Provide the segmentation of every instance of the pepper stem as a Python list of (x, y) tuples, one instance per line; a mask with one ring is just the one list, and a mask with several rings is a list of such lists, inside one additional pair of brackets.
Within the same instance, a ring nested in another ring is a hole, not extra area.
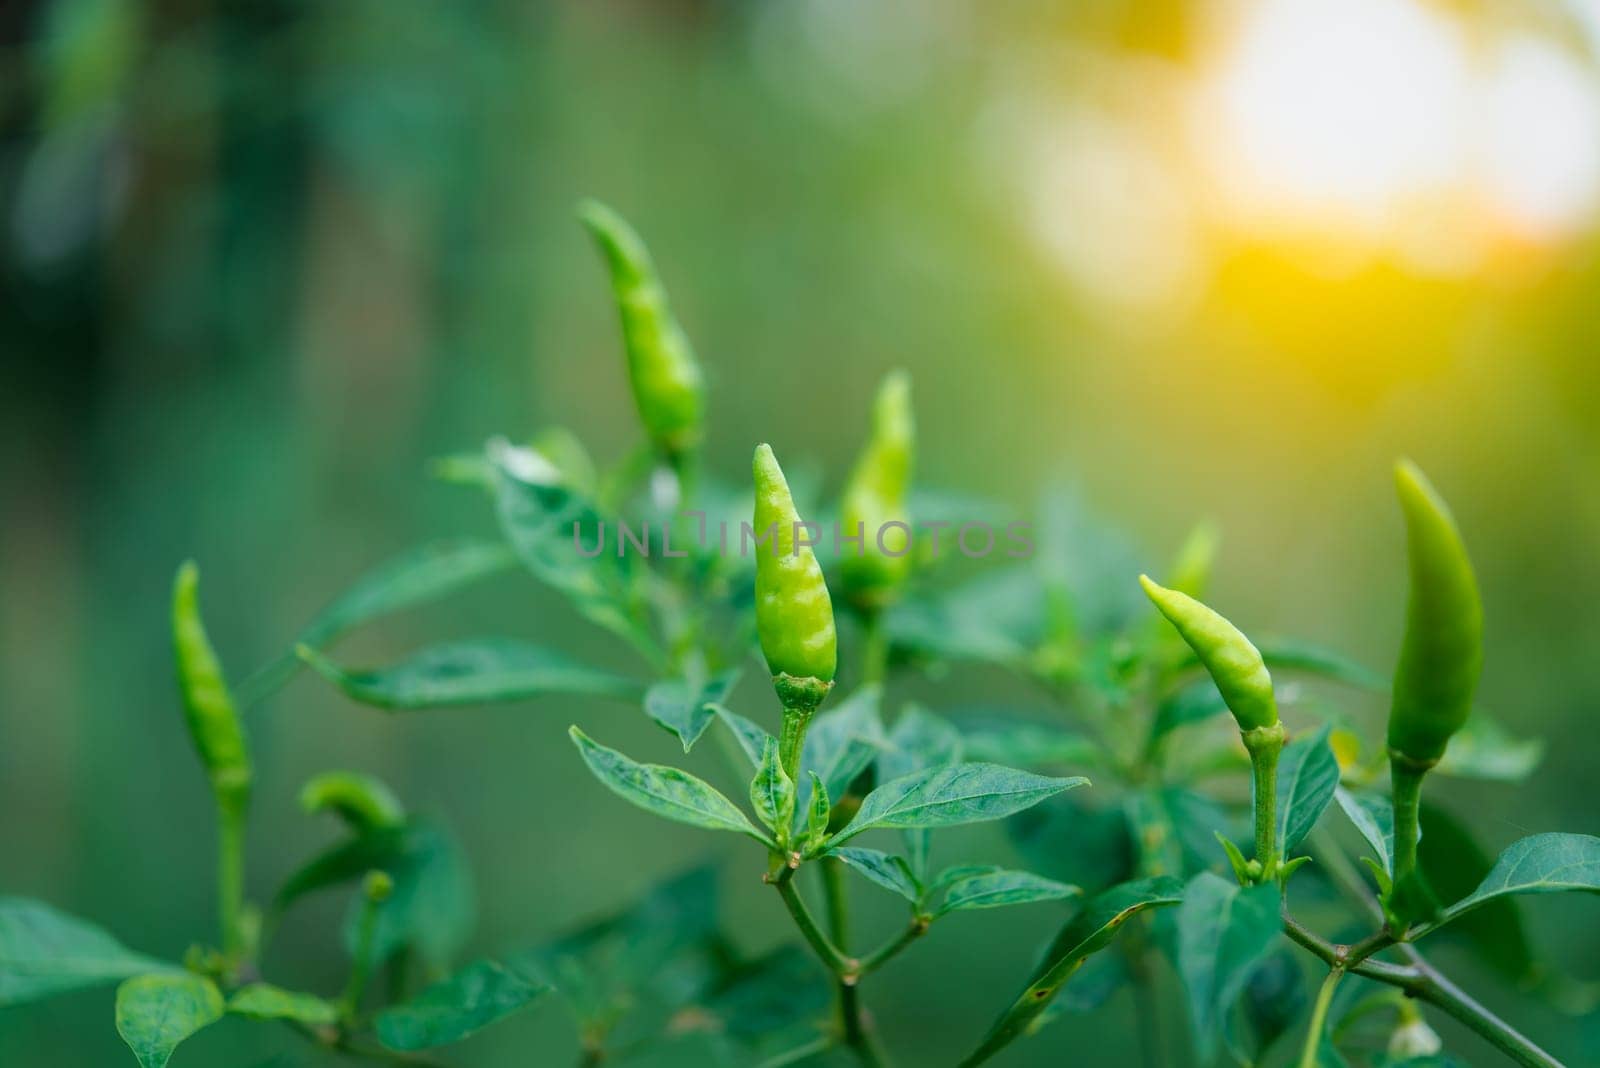
[(218, 880), (221, 938), (222, 948), (230, 970), (237, 969), (247, 953), (247, 940), (244, 933), (243, 902), (245, 814), (241, 806), (223, 805), (218, 806)]
[(1255, 856), (1262, 870), (1258, 880), (1264, 882), (1275, 877), (1280, 861), (1277, 833), (1277, 808), (1276, 781), (1278, 762), (1285, 740), (1285, 732), (1281, 723), (1240, 732), (1250, 756), (1252, 767), (1252, 807), (1254, 816)]

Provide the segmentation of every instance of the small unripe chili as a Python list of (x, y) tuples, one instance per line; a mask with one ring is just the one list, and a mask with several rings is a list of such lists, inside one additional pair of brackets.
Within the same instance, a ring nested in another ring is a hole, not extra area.
[(607, 260), (614, 295), (620, 314), (630, 381), (642, 423), (655, 446), (669, 457), (678, 457), (698, 444), (702, 435), (705, 380), (687, 336), (673, 314), (646, 245), (632, 227), (615, 211), (591, 199), (580, 204), (579, 217)]
[(910, 378), (904, 371), (893, 372), (883, 380), (874, 403), (872, 435), (857, 461), (841, 499), (840, 521), (843, 532), (862, 540), (841, 558), (841, 574), (847, 599), (860, 610), (874, 611), (891, 601), (903, 585), (912, 563), (909, 513), (907, 501), (914, 459), (914, 422), (910, 402)]
[(187, 725), (220, 807), (233, 814), (241, 813), (248, 803), (253, 777), (251, 761), (246, 740), (220, 664), (205, 632), (198, 601), (198, 569), (192, 561), (182, 564), (175, 578), (172, 607), (173, 640), (178, 679)]

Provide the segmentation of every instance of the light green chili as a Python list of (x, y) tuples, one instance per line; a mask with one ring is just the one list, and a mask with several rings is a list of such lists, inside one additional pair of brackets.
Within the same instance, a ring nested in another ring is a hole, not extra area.
[(903, 585), (912, 564), (909, 509), (907, 503), (914, 458), (914, 422), (910, 402), (910, 378), (904, 371), (893, 372), (883, 380), (874, 403), (872, 435), (857, 461), (841, 499), (840, 519), (842, 532), (861, 541), (842, 556), (841, 569), (845, 595), (852, 605), (864, 612), (876, 611), (891, 601)]
[(837, 665), (837, 640), (832, 603), (822, 570), (805, 540), (796, 536), (804, 533), (787, 482), (769, 445), (761, 444), (753, 457), (754, 501), (753, 524), (757, 537), (769, 539), (756, 545), (755, 612), (760, 643), (785, 711), (780, 741), (780, 761), (792, 780), (797, 776), (801, 745), (808, 719), (831, 687)]
[(1395, 827), (1394, 883), (1385, 907), (1393, 931), (1399, 937), (1410, 921), (1432, 911), (1432, 896), (1417, 867), (1418, 820), (1422, 779), (1443, 755), (1450, 739), (1467, 722), (1482, 663), (1482, 606), (1474, 571), (1447, 505), (1416, 466), (1403, 460), (1396, 468), (1396, 485), (1407, 528), (1410, 586), (1405, 633), (1394, 680), (1388, 734)]
[(310, 814), (329, 812), (335, 814), (354, 831), (363, 832), (395, 827), (403, 823), (405, 818), (404, 808), (390, 788), (375, 777), (349, 771), (332, 771), (320, 774), (307, 782), (302, 789), (299, 798), (302, 809)]
[(173, 638), (179, 685), (189, 730), (220, 807), (229, 812), (242, 812), (248, 803), (253, 775), (247, 743), (221, 667), (205, 631), (198, 604), (198, 569), (192, 561), (182, 564), (175, 579), (172, 608)]
[(671, 311), (666, 293), (643, 240), (619, 214), (597, 201), (586, 200), (579, 207), (579, 218), (596, 242), (608, 263), (614, 296), (619, 309), (632, 389), (642, 423), (655, 446), (669, 457), (678, 458), (699, 444), (702, 433), (705, 380), (687, 337)]
[(1235, 719), (1251, 759), (1256, 855), (1261, 871), (1251, 877), (1261, 882), (1276, 877), (1280, 862), (1276, 830), (1276, 769), (1286, 735), (1279, 718), (1271, 677), (1257, 648), (1227, 619), (1186, 594), (1160, 586), (1143, 574), (1139, 580), (1150, 599), (1190, 646), (1211, 677)]

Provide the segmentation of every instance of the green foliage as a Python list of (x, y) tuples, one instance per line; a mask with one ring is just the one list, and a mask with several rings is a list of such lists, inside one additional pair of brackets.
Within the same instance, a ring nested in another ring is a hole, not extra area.
[(1210, 873), (1201, 873), (1187, 885), (1177, 919), (1178, 943), (1177, 965), (1187, 990), (1190, 1017), (1202, 1055), (1208, 1056), (1215, 1049), (1226, 1013), (1242, 993), (1255, 970), (1277, 944), (1282, 934), (1279, 888), (1271, 883), (1243, 888)]
[(529, 980), (494, 961), (479, 959), (402, 1004), (390, 1006), (377, 1015), (374, 1028), (381, 1042), (393, 1050), (410, 1051), (429, 1049), (458, 1042), (477, 1031), (524, 1008), (550, 988)]
[(152, 974), (128, 979), (117, 989), (115, 1019), (117, 1030), (134, 1054), (142, 1068), (165, 1068), (178, 1044), (219, 1020), (225, 1012), (223, 996), (211, 980), (197, 976), (177, 974)]
[(21, 898), (0, 898), (0, 1006), (16, 1005), (80, 989), (98, 986), (167, 967), (160, 961), (128, 949), (102, 929), (58, 911), (46, 904)]

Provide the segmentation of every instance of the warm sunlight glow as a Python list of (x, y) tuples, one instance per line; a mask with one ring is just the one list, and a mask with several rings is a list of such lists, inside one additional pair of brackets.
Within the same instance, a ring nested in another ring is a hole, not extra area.
[[(1255, 228), (1322, 231), (1344, 240), (1388, 243), (1419, 264), (1468, 264), (1489, 245), (1501, 241), (1549, 241), (1581, 230), (1593, 223), (1600, 180), (1600, 84), (1578, 54), (1545, 39), (1477, 34), (1447, 10), (1411, 0), (1264, 0), (1247, 8), (1194, 95), (1193, 138), (1228, 215)], [(1417, 239), (1423, 227), (1436, 233), (1435, 249)]]

